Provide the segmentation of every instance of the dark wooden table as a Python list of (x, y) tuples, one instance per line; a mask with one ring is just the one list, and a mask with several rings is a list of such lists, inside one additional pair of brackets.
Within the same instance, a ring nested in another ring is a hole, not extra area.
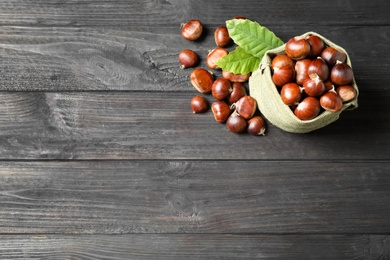
[[(1, 0), (0, 8), (0, 259), (390, 259), (390, 35), (390, 1), (301, 1), (211, 1), (39, 0), (33, 1)], [(315, 31), (344, 47), (350, 55), (360, 92), (358, 109), (344, 112), (338, 121), (326, 127), (308, 134), (294, 134), (283, 131), (269, 123), (266, 137), (229, 133), (223, 124), (215, 123), (211, 111), (200, 115), (193, 115), (189, 106), (190, 98), (197, 93), (189, 82), (189, 70), (180, 70), (176, 55), (185, 47), (199, 52), (204, 68), (207, 50), (214, 47), (213, 30), (236, 15), (243, 15), (269, 28), (284, 41), (308, 31)], [(180, 24), (194, 18), (200, 19), (206, 27), (205, 37), (199, 42), (187, 42), (180, 36)]]

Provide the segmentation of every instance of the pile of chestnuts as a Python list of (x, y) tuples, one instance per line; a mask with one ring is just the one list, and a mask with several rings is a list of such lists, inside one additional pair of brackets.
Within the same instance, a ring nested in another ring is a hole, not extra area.
[[(244, 75), (231, 73), (226, 71), (222, 71), (222, 77), (215, 78), (215, 74), (210, 70), (221, 70), (216, 64), (216, 61), (225, 56), (230, 52), (226, 49), (232, 42), (226, 26), (220, 26), (215, 30), (214, 35), (215, 42), (217, 46), (207, 54), (206, 61), (207, 69), (199, 67), (193, 69), (190, 75), (190, 82), (200, 94), (194, 96), (190, 102), (193, 113), (203, 113), (209, 110), (210, 107), (215, 120), (219, 123), (224, 123), (229, 131), (236, 133), (246, 132), (253, 135), (265, 135), (265, 121), (261, 116), (257, 114), (257, 104), (255, 99), (248, 95), (244, 83), (248, 81), (250, 73)], [(186, 40), (195, 41), (201, 37), (203, 32), (203, 24), (198, 20), (191, 20), (182, 25), (182, 35)], [(199, 63), (199, 56), (193, 51), (189, 49), (185, 49), (179, 53), (178, 58), (181, 68), (185, 68), (196, 67)], [(210, 105), (204, 95), (211, 93), (215, 101)], [(244, 17), (234, 17), (234, 19), (247, 19)]]
[(276, 55), (272, 60), (271, 64), (272, 72), (272, 80), (277, 87), (283, 103), (289, 106), (297, 117), (301, 120), (310, 120), (315, 118), (324, 110), (333, 112), (342, 110), (343, 103), (348, 102), (356, 98), (357, 94), (356, 90), (352, 85), (354, 75), (351, 67), (346, 63), (347, 55), (342, 51), (330, 46), (327, 46), (321, 38), (315, 35), (310, 35), (306, 37), (293, 37), (285, 44), (285, 54)]

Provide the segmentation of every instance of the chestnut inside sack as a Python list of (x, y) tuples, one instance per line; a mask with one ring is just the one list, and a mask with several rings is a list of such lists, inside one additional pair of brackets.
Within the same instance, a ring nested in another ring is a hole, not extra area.
[[(259, 110), (269, 122), (283, 130), (294, 133), (307, 133), (323, 127), (337, 120), (342, 112), (347, 109), (354, 109), (358, 107), (358, 89), (354, 76), (350, 85), (356, 90), (356, 96), (353, 100), (343, 103), (342, 108), (337, 112), (322, 110), (319, 115), (312, 119), (308, 120), (302, 120), (298, 118), (290, 107), (283, 102), (280, 93), (280, 87), (277, 87), (272, 79), (272, 73), (271, 62), (274, 57), (281, 54), (286, 54), (285, 50), (286, 44), (266, 52), (262, 60), (258, 69), (254, 71), (249, 79), (249, 86), (250, 94), (257, 102)], [(308, 32), (298, 37), (306, 38), (307, 36), (314, 35), (320, 37), (324, 42), (326, 46), (332, 47), (346, 54), (347, 58), (345, 63), (352, 67), (350, 58), (347, 52), (341, 47), (322, 36), (314, 32)]]

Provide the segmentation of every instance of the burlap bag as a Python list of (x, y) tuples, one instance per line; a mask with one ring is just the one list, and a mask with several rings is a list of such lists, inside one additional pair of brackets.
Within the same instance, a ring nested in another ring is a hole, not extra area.
[[(323, 127), (337, 120), (342, 112), (347, 109), (355, 109), (358, 105), (357, 97), (353, 100), (347, 103), (344, 103), (342, 109), (337, 112), (333, 112), (325, 111), (315, 118), (311, 120), (304, 121), (297, 118), (289, 107), (283, 103), (277, 88), (272, 81), (271, 72), (271, 65), (272, 58), (279, 54), (285, 53), (285, 43), (284, 45), (266, 52), (260, 64), (259, 69), (253, 72), (249, 80), (249, 84), (250, 96), (256, 99), (260, 111), (269, 122), (278, 127), (286, 131), (294, 133), (307, 133)], [(331, 46), (347, 54), (347, 58), (346, 63), (352, 67), (349, 55), (343, 48), (337, 45), (320, 35), (314, 32), (308, 32), (302, 35), (304, 37), (308, 35), (316, 35), (325, 41), (326, 46)], [(359, 92), (354, 78), (352, 84), (358, 94)]]

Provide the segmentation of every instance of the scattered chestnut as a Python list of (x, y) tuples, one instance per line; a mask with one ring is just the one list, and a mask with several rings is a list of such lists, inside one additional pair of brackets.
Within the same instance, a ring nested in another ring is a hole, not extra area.
[(181, 32), (183, 37), (188, 40), (193, 41), (199, 39), (202, 34), (203, 30), (203, 26), (201, 22), (200, 21), (195, 19), (196, 20), (191, 20), (186, 23), (182, 24), (182, 28)]
[(229, 96), (228, 94), (228, 99), (229, 103), (233, 103), (237, 102), (240, 98), (246, 95), (247, 95), (246, 89), (244, 85), (242, 83), (238, 82), (233, 82), (232, 85), (232, 91)]
[(276, 86), (281, 87), (286, 84), (293, 81), (295, 77), (295, 71), (293, 67), (288, 66), (284, 66), (279, 68), (278, 67), (274, 68), (272, 78), (273, 81)]
[(343, 85), (338, 87), (337, 87), (335, 91), (339, 96), (343, 102), (348, 102), (352, 100), (357, 96), (357, 92), (355, 88), (350, 85)]
[(319, 57), (316, 59), (312, 60), (310, 64), (308, 69), (308, 73), (309, 77), (314, 78), (315, 78), (317, 74), (322, 81), (326, 80), (329, 76), (329, 68), (326, 62), (320, 57)]
[(307, 79), (303, 82), (303, 87), (305, 92), (308, 96), (315, 97), (319, 96), (323, 94), (325, 90), (325, 85), (323, 81), (317, 76), (315, 78), (311, 78)]
[(223, 100), (228, 97), (228, 95), (233, 91), (232, 86), (230, 81), (224, 78), (219, 78), (214, 81), (214, 82), (211, 90), (212, 96), (218, 100)]
[(222, 123), (226, 122), (226, 121), (230, 115), (231, 111), (230, 107), (226, 102), (222, 101), (216, 101), (212, 103), (211, 108), (212, 111), (215, 119), (217, 122)]
[(293, 60), (285, 54), (281, 54), (276, 56), (272, 59), (271, 66), (273, 69), (282, 67), (286, 66), (290, 66), (290, 67), (294, 68), (295, 64), (295, 61)]
[(305, 39), (297, 36), (292, 38), (286, 43), (285, 50), (286, 54), (291, 58), (295, 60), (298, 60), (306, 58), (310, 51), (310, 46), (309, 42)]
[(214, 79), (212, 73), (211, 73), (205, 69), (201, 68), (197, 68), (192, 71), (192, 72), (190, 76), (190, 80), (192, 84), (199, 92), (204, 94), (212, 92), (211, 91), (212, 85), (214, 81)]
[(327, 63), (330, 67), (333, 67), (336, 63), (338, 61), (345, 62), (346, 60), (346, 55), (345, 53), (340, 51), (335, 48), (331, 47), (327, 47), (322, 51), (321, 56)]
[(219, 69), (218, 65), (216, 63), (218, 60), (225, 56), (229, 53), (225, 48), (218, 47), (210, 51), (206, 58), (206, 63), (209, 68), (214, 69)]
[(310, 45), (310, 51), (308, 55), (308, 56), (313, 58), (319, 56), (325, 47), (325, 44), (323, 40), (319, 37), (315, 35), (310, 35), (306, 37), (306, 39)]
[(222, 76), (227, 79), (231, 81), (232, 82), (244, 82), (248, 81), (249, 77), (250, 77), (250, 73), (244, 74), (236, 74), (223, 70), (222, 71)]
[(193, 113), (202, 113), (207, 111), (208, 107), (208, 102), (204, 97), (197, 95), (191, 99), (191, 102), (190, 102)]
[(237, 113), (235, 112), (233, 112), (228, 118), (226, 122), (226, 126), (228, 130), (234, 133), (240, 133), (244, 131), (247, 127), (247, 121)]
[(353, 71), (351, 67), (347, 64), (340, 61), (337, 61), (336, 63), (331, 70), (330, 77), (332, 81), (333, 82), (338, 85), (346, 85), (352, 82), (353, 78)]
[(196, 66), (199, 62), (199, 57), (194, 51), (187, 49), (185, 49), (180, 52), (178, 56), (179, 63), (181, 64), (180, 67), (182, 69)]
[(289, 106), (296, 104), (298, 104), (302, 97), (302, 90), (300, 86), (298, 84), (294, 83), (290, 82), (292, 83), (288, 83), (283, 86), (280, 93), (283, 103)]
[(245, 20), (248, 19), (244, 16), (236, 16), (234, 17), (232, 18), (234, 19), (241, 20)]
[(310, 120), (314, 118), (318, 115), (321, 110), (321, 107), (319, 102), (317, 98), (311, 97), (307, 97), (302, 101), (300, 102), (294, 111), (294, 113), (299, 119), (304, 120)]
[(256, 101), (253, 97), (249, 96), (245, 96), (241, 98), (234, 104), (234, 108), (235, 107), (237, 113), (245, 119), (248, 120), (253, 117), (253, 116), (256, 111), (257, 105)]
[(220, 47), (225, 47), (229, 45), (232, 41), (231, 37), (229, 35), (228, 30), (226, 26), (221, 26), (217, 28), (214, 33), (214, 37), (216, 45)]
[(295, 65), (296, 77), (296, 82), (297, 84), (302, 85), (303, 81), (309, 78), (308, 71), (309, 66), (311, 62), (311, 60), (309, 59), (304, 59), (296, 61)]
[(328, 111), (334, 112), (338, 111), (342, 108), (343, 104), (342, 100), (341, 99), (337, 94), (336, 92), (332, 91), (328, 91), (328, 92), (322, 95), (320, 99), (320, 103), (321, 107)]
[(262, 117), (258, 116), (254, 116), (247, 122), (248, 126), (247, 127), (247, 132), (250, 134), (257, 136), (261, 135), (265, 135), (266, 128), (265, 125), (265, 121)]

